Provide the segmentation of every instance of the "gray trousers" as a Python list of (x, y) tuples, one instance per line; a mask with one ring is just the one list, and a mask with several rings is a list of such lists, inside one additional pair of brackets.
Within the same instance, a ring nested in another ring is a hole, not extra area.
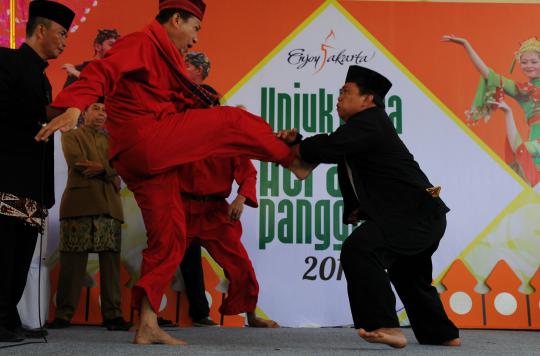
[[(84, 282), (88, 257), (88, 252), (60, 252), (60, 269), (59, 280), (56, 299), (56, 311), (55, 318), (70, 321), (78, 305), (81, 292)], [(104, 320), (108, 320), (123, 316), (120, 307), (121, 303), (120, 282), (120, 252), (99, 252), (100, 280), (101, 312)]]

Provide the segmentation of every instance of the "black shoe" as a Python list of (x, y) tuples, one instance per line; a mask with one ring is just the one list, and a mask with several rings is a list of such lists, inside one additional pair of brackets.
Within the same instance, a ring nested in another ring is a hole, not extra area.
[(219, 325), (213, 321), (210, 317), (206, 317), (195, 321), (192, 323), (194, 327), (218, 327)]
[(42, 328), (31, 329), (23, 328), (24, 335), (28, 338), (42, 338), (48, 336), (48, 332), (46, 329)]
[(25, 339), (24, 335), (19, 334), (12, 331), (4, 327), (0, 326), (0, 342), (20, 342), (24, 340)]
[(57, 318), (47, 325), (47, 328), (52, 329), (62, 329), (70, 327), (71, 325), (70, 321), (69, 321), (62, 319)]
[(29, 329), (22, 327), (18, 327), (14, 330), (12, 330), (13, 332), (26, 338), (30, 338), (33, 339), (38, 338), (42, 338), (48, 335), (48, 331), (47, 330), (43, 328)]
[(178, 325), (174, 323), (170, 320), (162, 318), (163, 317), (158, 317), (157, 322), (158, 320), (158, 326), (163, 327), (177, 327)]
[(110, 331), (127, 331), (134, 325), (131, 323), (126, 321), (121, 317), (116, 317), (118, 318), (104, 320), (102, 324), (104, 326)]

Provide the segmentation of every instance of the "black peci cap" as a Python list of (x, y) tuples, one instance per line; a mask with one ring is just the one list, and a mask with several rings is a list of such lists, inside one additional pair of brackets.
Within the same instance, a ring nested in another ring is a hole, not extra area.
[(349, 67), (346, 78), (345, 82), (353, 82), (357, 84), (360, 88), (360, 89), (372, 91), (374, 93), (382, 99), (383, 99), (390, 89), (392, 84), (387, 78), (377, 72), (367, 68), (359, 66), (354, 65)]
[(29, 8), (29, 18), (42, 17), (53, 21), (64, 27), (68, 31), (76, 14), (70, 9), (64, 5), (53, 1), (43, 0), (35, 0), (30, 3)]

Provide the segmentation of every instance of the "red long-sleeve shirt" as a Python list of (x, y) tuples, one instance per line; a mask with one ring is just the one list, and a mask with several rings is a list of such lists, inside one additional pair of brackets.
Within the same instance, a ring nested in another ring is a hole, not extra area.
[(227, 198), (231, 193), (233, 181), (236, 181), (239, 187), (237, 193), (245, 197), (247, 206), (258, 207), (256, 191), (256, 186), (257, 172), (252, 162), (248, 158), (237, 158), (212, 158), (194, 162), (180, 166), (179, 171), (181, 192), (202, 196), (212, 195)]
[(198, 93), (204, 92), (198, 86), (186, 79), (185, 64), (182, 57), (169, 38), (163, 26), (155, 21), (142, 31), (130, 34), (117, 41), (104, 59), (93, 61), (85, 67), (79, 80), (61, 92), (50, 106), (60, 108), (77, 107), (82, 111), (89, 105), (97, 101), (100, 97), (105, 96), (108, 116), (107, 125), (111, 141), (109, 154), (110, 158), (131, 147), (152, 133), (155, 123), (164, 116), (176, 114), (187, 109), (207, 106)]

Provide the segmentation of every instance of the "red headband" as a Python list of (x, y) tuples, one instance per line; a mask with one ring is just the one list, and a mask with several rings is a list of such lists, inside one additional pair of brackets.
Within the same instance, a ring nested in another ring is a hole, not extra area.
[(159, 11), (167, 9), (179, 9), (184, 10), (192, 14), (200, 20), (202, 21), (206, 7), (205, 3), (201, 0), (160, 0), (159, 5)]

